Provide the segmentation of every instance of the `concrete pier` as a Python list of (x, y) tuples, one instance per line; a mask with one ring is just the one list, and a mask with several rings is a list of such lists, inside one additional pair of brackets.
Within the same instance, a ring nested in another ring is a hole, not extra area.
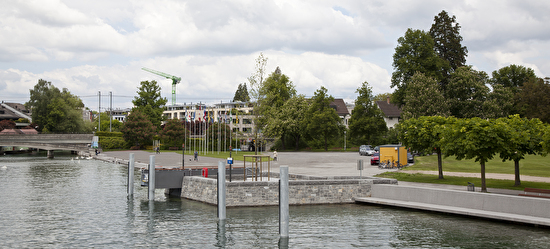
[(456, 214), (460, 215), (507, 221), (519, 223), (530, 224), (550, 227), (550, 212), (547, 211), (550, 206), (550, 199), (542, 198), (536, 198), (508, 195), (464, 191), (393, 185), (373, 185), (371, 188), (371, 193), (370, 197), (359, 197), (354, 199), (358, 203), (374, 204), (438, 212)]

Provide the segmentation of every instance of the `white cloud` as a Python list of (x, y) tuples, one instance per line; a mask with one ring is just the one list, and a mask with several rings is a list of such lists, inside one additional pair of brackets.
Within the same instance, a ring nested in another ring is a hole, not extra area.
[[(156, 80), (161, 84), (163, 95), (170, 100), (171, 82), (141, 70), (146, 67), (183, 77), (177, 88), (178, 102), (214, 102), (231, 99), (239, 83), (243, 83), (254, 70), (254, 61), (261, 50), (269, 57), (268, 71), (272, 72), (278, 65), (294, 83), (299, 93), (310, 96), (323, 84), (335, 98), (355, 99), (355, 91), (365, 80), (371, 85), (374, 93), (393, 92), (389, 86), (392, 69), (391, 63), (396, 41), (408, 28), (429, 30), (435, 16), (443, 9), (456, 17), (462, 28), (463, 44), (469, 48), (467, 63), (488, 73), (513, 63), (531, 67), (541, 78), (550, 74), (550, 64), (548, 48), (550, 44), (550, 28), (549, 24), (550, 2), (533, 0), (521, 1), (450, 1), (436, 0), (414, 1), (391, 0), (359, 1), (353, 0), (339, 1), (277, 0), (259, 1), (239, 0), (219, 1), (133, 0), (121, 1), (99, 0), (46, 0), (42, 1), (7, 1), (0, 10), (0, 86), (2, 99), (7, 94), (26, 94), (41, 77), (61, 88), (66, 87), (75, 94), (82, 96), (96, 95), (98, 90), (106, 94), (110, 91), (119, 96), (134, 96), (141, 80)], [(119, 97), (122, 107), (131, 106), (131, 97)], [(91, 106), (97, 106), (97, 97), (85, 97)]]

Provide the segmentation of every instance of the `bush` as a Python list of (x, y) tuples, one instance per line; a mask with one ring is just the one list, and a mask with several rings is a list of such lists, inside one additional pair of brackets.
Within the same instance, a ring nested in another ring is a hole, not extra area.
[(122, 149), (126, 147), (126, 143), (124, 139), (121, 137), (100, 137), (99, 139), (99, 143), (100, 143), (102, 148), (105, 149)]
[(123, 133), (121, 132), (114, 132), (102, 131), (99, 131), (95, 132), (95, 135), (101, 137), (122, 137), (123, 135)]

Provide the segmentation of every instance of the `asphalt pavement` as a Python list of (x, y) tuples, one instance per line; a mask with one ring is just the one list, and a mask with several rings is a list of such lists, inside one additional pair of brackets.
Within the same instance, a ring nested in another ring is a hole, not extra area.
[[(279, 167), (285, 165), (289, 167), (289, 173), (294, 174), (314, 176), (373, 176), (386, 171), (398, 171), (395, 169), (390, 170), (384, 169), (380, 169), (375, 165), (370, 166), (370, 156), (360, 156), (358, 152), (278, 152), (278, 160), (271, 162), (270, 172), (279, 172)], [(149, 162), (151, 154), (155, 156), (155, 163), (157, 167), (176, 168), (182, 168), (182, 163), (185, 168), (217, 167), (218, 163), (221, 159), (199, 155), (198, 161), (193, 160), (193, 156), (187, 155), (182, 159), (182, 155), (174, 152), (162, 152), (159, 154), (152, 152), (132, 150), (133, 151), (116, 151), (104, 152), (98, 155), (97, 159), (108, 161), (128, 160), (131, 153), (133, 153), (136, 161), (136, 167), (145, 167)], [(467, 183), (465, 182), (464, 186), (437, 184), (406, 182), (400, 181), (398, 185), (426, 187), (429, 188), (463, 190), (467, 192)], [(516, 195), (524, 192), (522, 191), (488, 188), (488, 192), (506, 194)], [(357, 170), (358, 160), (363, 160), (363, 171)], [(244, 161), (234, 161), (234, 167), (242, 167)], [(267, 152), (262, 155), (274, 156), (271, 152)], [(267, 162), (263, 167), (264, 171), (267, 171)], [(476, 185), (476, 191), (480, 191), (480, 187)]]

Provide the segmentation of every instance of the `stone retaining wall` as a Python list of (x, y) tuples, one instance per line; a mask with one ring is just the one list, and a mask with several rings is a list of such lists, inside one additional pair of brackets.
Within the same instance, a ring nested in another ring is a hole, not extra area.
[[(326, 177), (312, 177), (317, 180), (289, 180), (289, 205), (321, 204), (354, 203), (354, 197), (365, 197), (370, 195), (371, 186), (374, 184), (397, 184), (397, 180), (380, 178), (366, 177), (359, 179), (356, 177), (331, 177), (330, 179)], [(257, 206), (278, 205), (279, 199), (279, 185), (278, 180), (274, 181), (252, 181), (226, 182), (226, 206)], [(213, 179), (195, 176), (191, 177), (187, 176), (183, 179), (182, 186), (181, 197), (208, 203), (213, 205), (217, 205), (217, 180)], [(293, 175), (296, 179), (311, 178), (306, 176), (301, 176)]]

